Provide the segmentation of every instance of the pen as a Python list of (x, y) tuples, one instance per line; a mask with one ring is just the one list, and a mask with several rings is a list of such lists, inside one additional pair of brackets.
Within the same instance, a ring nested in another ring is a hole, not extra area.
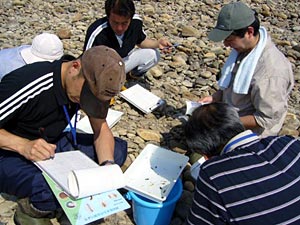
[(164, 104), (165, 101), (160, 99), (156, 104), (151, 107), (149, 107), (149, 110), (152, 111), (161, 105)]
[(151, 107), (149, 107), (149, 109), (151, 112), (159, 106), (159, 102), (156, 103), (156, 104)]
[[(41, 138), (43, 138), (47, 143), (48, 141), (48, 139), (45, 133), (45, 128), (44, 127), (40, 127), (39, 130), (39, 131)], [(49, 157), (51, 158), (49, 159), (54, 159), (54, 155)]]
[(163, 50), (166, 49), (175, 48), (179, 46), (179, 43), (176, 43), (171, 46), (164, 47)]

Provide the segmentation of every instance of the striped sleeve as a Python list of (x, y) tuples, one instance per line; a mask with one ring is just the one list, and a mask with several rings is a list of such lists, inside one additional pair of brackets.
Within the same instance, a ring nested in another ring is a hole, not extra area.
[(187, 224), (192, 225), (200, 225), (204, 224), (211, 225), (221, 225), (226, 224), (226, 210), (220, 198), (216, 189), (211, 181), (205, 172), (205, 170), (201, 170), (197, 181), (194, 196), (193, 203), (189, 214), (187, 218)]
[(139, 16), (141, 15), (135, 14), (133, 17), (134, 20), (139, 21), (137, 22), (139, 25), (137, 27), (138, 30), (136, 32), (140, 34), (137, 41), (137, 44), (139, 44), (145, 40), (147, 36), (146, 33), (143, 28), (143, 21), (141, 17)]
[[(101, 24), (95, 28), (91, 27), (89, 28), (87, 37), (86, 38), (84, 50), (88, 50), (89, 49), (95, 45), (94, 43), (96, 38), (103, 30), (103, 29), (107, 28), (107, 24), (109, 23), (105, 22)], [(92, 30), (94, 31), (89, 31)]]
[[(0, 127), (3, 127), (3, 123), (4, 124), (17, 113), (18, 109), (27, 103), (31, 99), (43, 92), (43, 91), (48, 90), (53, 87), (53, 73), (48, 73), (33, 81), (23, 86), (18, 90), (15, 88), (1, 88), (0, 94)], [(2, 85), (15, 85), (13, 84), (6, 83)]]

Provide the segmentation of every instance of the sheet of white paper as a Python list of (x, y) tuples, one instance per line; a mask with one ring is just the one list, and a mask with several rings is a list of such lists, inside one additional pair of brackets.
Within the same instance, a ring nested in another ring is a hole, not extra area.
[(70, 194), (68, 187), (68, 175), (72, 170), (79, 169), (96, 168), (100, 166), (97, 163), (93, 161), (87, 156), (83, 153), (79, 151), (70, 151), (66, 152), (56, 153), (54, 159), (50, 159), (42, 161), (35, 162), (35, 163), (41, 170), (46, 172), (57, 184), (69, 194)]
[[(93, 134), (93, 132), (88, 116), (84, 116), (82, 119), (77, 122), (76, 128), (77, 132), (80, 132), (84, 133)], [(109, 127), (112, 128), (121, 118), (124, 113), (123, 112), (111, 109), (109, 109), (108, 112), (106, 120)]]
[(122, 170), (119, 166), (115, 164), (115, 165), (100, 166), (96, 168), (76, 170), (71, 171), (68, 176), (68, 183), (70, 194), (76, 198), (81, 198), (100, 193), (120, 188), (125, 186), (125, 181)]
[[(77, 150), (78, 151), (71, 151), (56, 153), (54, 159), (50, 159), (42, 161), (34, 162), (41, 170), (46, 172), (50, 178), (54, 180), (64, 191), (75, 198), (87, 196), (97, 194), (106, 191), (114, 189), (120, 188), (121, 185), (125, 185), (121, 168), (117, 165), (100, 167), (99, 165), (83, 153)], [(77, 183), (79, 191), (77, 195), (73, 191), (76, 187), (72, 186), (72, 194), (69, 188), (69, 183), (68, 178), (70, 173), (73, 173), (77, 178)], [(117, 187), (113, 188), (114, 184)]]
[(186, 101), (186, 111), (185, 115), (190, 115), (188, 116), (192, 115), (192, 112), (198, 107), (203, 105), (203, 103), (196, 102), (192, 101)]
[(121, 92), (120, 91), (120, 96), (132, 104), (146, 114), (151, 112), (165, 102), (162, 99), (138, 84), (137, 84), (133, 86)]

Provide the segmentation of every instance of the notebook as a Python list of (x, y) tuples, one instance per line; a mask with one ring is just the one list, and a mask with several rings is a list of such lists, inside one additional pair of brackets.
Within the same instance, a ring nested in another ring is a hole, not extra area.
[(83, 153), (77, 150), (64, 152), (56, 153), (54, 158), (42, 161), (34, 162), (43, 172), (45, 178), (54, 194), (70, 221), (72, 225), (83, 225), (112, 214), (129, 208), (130, 206), (122, 195), (117, 190), (125, 185), (125, 181), (123, 173), (121, 169), (118, 165), (114, 165), (100, 166)]
[(76, 199), (98, 194), (103, 192), (120, 188), (125, 185), (125, 181), (123, 177), (123, 173), (121, 169), (118, 165), (100, 166), (95, 162), (79, 150), (56, 153), (54, 158), (46, 160), (40, 161), (34, 163), (44, 172), (69, 195)]
[[(77, 132), (93, 134), (93, 132), (88, 116), (85, 116), (77, 122), (76, 127)], [(109, 127), (110, 128), (112, 128), (121, 118), (124, 113), (123, 112), (111, 109), (109, 109), (108, 112), (106, 120)]]
[(133, 86), (121, 92), (120, 91), (120, 96), (136, 107), (144, 113), (146, 114), (150, 113), (164, 103), (164, 101), (159, 97), (154, 94), (148, 90), (144, 88), (138, 84), (137, 84)]

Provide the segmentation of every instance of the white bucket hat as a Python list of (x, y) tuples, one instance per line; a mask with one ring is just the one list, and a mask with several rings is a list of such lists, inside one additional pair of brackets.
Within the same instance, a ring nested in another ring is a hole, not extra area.
[(28, 64), (40, 61), (53, 61), (59, 59), (63, 56), (63, 44), (59, 38), (54, 34), (47, 33), (43, 33), (38, 35), (33, 39), (32, 44), (30, 47), (22, 49), (20, 53), (26, 63)]

